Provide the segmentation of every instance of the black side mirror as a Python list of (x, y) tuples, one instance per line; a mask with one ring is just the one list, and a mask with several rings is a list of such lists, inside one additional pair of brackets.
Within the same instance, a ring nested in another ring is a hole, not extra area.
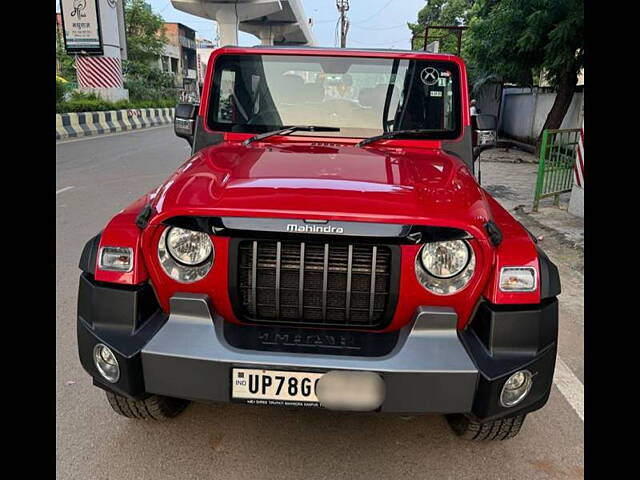
[(199, 105), (191, 103), (180, 103), (175, 107), (174, 126), (174, 131), (177, 136), (184, 138), (188, 141), (190, 145), (193, 145), (195, 130), (195, 122)]
[(496, 115), (486, 114), (471, 115), (471, 121), (473, 133), (473, 145), (474, 161), (478, 156), (484, 150), (495, 147), (497, 143), (497, 119)]

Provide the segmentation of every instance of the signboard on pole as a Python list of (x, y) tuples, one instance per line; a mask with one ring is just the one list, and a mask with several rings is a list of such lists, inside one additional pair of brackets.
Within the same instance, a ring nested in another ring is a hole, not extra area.
[(98, 0), (60, 0), (60, 5), (64, 39), (66, 52), (70, 54), (92, 54), (103, 55), (103, 50), (102, 39), (98, 6)]

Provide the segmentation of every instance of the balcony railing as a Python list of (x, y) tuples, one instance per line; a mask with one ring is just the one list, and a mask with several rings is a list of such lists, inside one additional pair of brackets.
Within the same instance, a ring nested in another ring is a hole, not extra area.
[(180, 45), (183, 47), (192, 49), (196, 49), (196, 42), (193, 40), (183, 36), (180, 36), (179, 39)]

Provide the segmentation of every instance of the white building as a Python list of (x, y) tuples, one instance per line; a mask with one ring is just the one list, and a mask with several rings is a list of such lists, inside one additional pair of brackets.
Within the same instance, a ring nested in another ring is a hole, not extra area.
[(210, 41), (206, 39), (198, 39), (197, 37), (196, 42), (197, 68), (197, 77), (198, 75), (200, 89), (202, 88), (203, 82), (206, 75), (207, 66), (211, 53), (217, 48), (217, 45)]

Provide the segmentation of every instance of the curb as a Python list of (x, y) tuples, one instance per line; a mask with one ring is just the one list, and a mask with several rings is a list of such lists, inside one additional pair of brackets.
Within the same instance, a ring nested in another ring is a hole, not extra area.
[(171, 108), (150, 108), (148, 109), (116, 110), (95, 112), (69, 113), (56, 114), (56, 140), (68, 138), (96, 135), (138, 129), (165, 124), (172, 123), (175, 109)]

